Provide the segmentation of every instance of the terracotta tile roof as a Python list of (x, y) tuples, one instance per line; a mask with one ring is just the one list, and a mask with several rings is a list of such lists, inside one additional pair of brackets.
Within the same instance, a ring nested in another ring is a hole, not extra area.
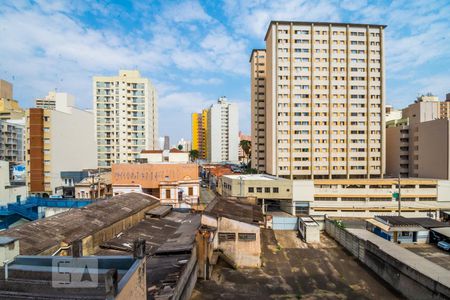
[(174, 148), (173, 148), (168, 152), (173, 153), (185, 153), (187, 152)]
[(163, 153), (163, 151), (161, 150), (142, 150), (141, 153), (150, 153), (148, 154), (153, 153)]

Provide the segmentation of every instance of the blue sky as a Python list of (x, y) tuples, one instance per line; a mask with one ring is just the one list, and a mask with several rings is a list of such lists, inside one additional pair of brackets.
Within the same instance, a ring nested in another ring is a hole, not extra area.
[(32, 106), (34, 98), (45, 96), (49, 90), (56, 89), (76, 95), (78, 107), (92, 108), (92, 75), (115, 75), (119, 69), (138, 69), (156, 85), (159, 96), (160, 135), (170, 135), (173, 142), (182, 137), (190, 139), (190, 113), (208, 106), (220, 96), (226, 95), (231, 100), (239, 103), (241, 129), (248, 134), (250, 127), (249, 55), (252, 48), (264, 48), (264, 35), (270, 20), (324, 21), (386, 24), (387, 102), (399, 108), (408, 104), (420, 93), (432, 92), (442, 99), (450, 89), (450, 5), (448, 0), (344, 1), (300, 1), (289, 0), (267, 1), (256, 0), (192, 1), (48, 1), (0, 0), (0, 78), (13, 82), (15, 96), (25, 108)]

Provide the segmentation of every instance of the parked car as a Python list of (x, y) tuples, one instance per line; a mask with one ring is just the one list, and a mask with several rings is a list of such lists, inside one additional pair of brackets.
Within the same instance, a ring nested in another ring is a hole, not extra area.
[(441, 242), (438, 242), (437, 246), (442, 249), (446, 251), (450, 251), (450, 243), (443, 241), (439, 241)]

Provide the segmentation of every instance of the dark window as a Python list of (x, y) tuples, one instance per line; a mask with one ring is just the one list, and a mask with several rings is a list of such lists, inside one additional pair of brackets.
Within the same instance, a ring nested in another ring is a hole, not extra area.
[(267, 187), (264, 189), (265, 193), (270, 193), (270, 189), (271, 188)]
[(257, 187), (257, 191), (258, 193), (262, 193), (262, 187)]
[(274, 187), (273, 189), (273, 193), (278, 193), (279, 192), (279, 188), (278, 187)]
[(230, 241), (235, 241), (236, 237), (236, 234), (234, 233), (219, 233), (219, 243)]
[(255, 241), (256, 239), (256, 233), (238, 233), (238, 237), (239, 241)]
[(249, 187), (248, 190), (249, 193), (254, 193), (254, 187)]

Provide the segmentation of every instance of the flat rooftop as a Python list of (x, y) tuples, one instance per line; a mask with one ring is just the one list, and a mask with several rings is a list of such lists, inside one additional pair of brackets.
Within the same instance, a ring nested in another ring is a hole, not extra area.
[(450, 271), (425, 258), (414, 253), (380, 237), (365, 229), (351, 229), (350, 227), (347, 231), (364, 240), (369, 241), (376, 245), (382, 251), (420, 273), (434, 280), (439, 282), (448, 287), (450, 287)]
[(253, 269), (233, 269), (224, 264), (220, 259), (214, 268), (211, 280), (199, 280), (192, 295), (192, 300), (239, 299), (392, 299), (403, 299), (375, 274), (356, 261), (352, 255), (327, 235), (322, 234), (320, 243), (314, 244), (307, 244), (299, 238), (297, 231), (274, 231), (266, 229), (261, 229), (262, 267)]
[(289, 179), (286, 179), (278, 177), (265, 174), (237, 174), (233, 175), (226, 175), (222, 176), (224, 177), (232, 179), (239, 179), (244, 181), (259, 180), (268, 180), (266, 181), (275, 180), (286, 181)]

